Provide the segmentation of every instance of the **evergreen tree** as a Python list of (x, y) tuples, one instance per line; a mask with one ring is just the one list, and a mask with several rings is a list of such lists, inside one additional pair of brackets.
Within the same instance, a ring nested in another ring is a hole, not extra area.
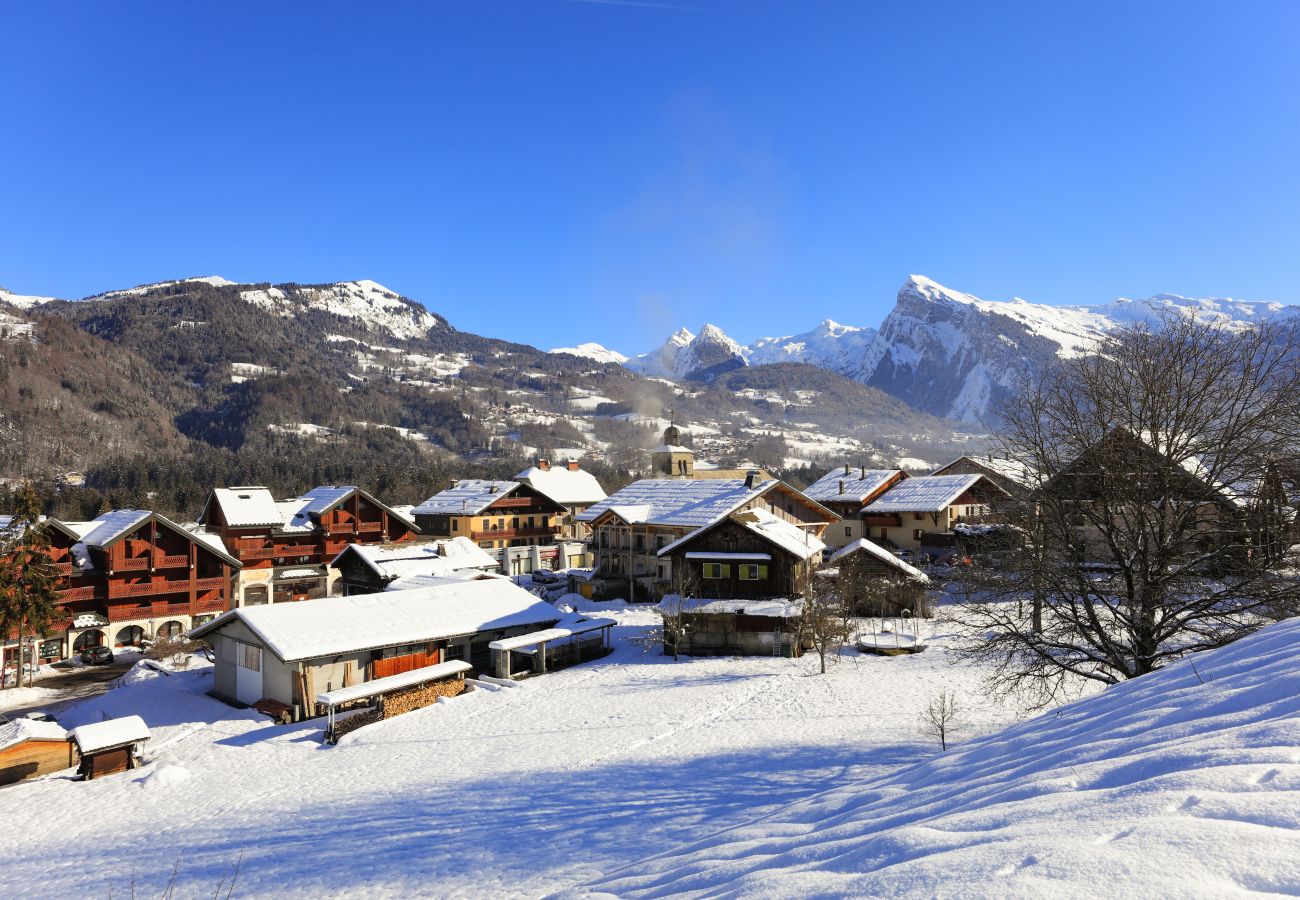
[(50, 555), (48, 541), (40, 527), (41, 508), (37, 492), (28, 483), (16, 495), (13, 515), (0, 552), (0, 635), (17, 634), (19, 667), (17, 683), (21, 684), (23, 640), (27, 637), (41, 638), (52, 624), (58, 609), (58, 575)]

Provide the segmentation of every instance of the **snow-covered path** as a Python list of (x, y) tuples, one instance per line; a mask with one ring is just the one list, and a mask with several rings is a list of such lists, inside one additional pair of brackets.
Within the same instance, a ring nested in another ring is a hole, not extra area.
[[(334, 748), (321, 745), (319, 724), (277, 726), (202, 696), (211, 681), (208, 671), (147, 678), (82, 704), (66, 716), (68, 726), (110, 715), (141, 713), (154, 729), (153, 762), (142, 770), (85, 784), (58, 775), (4, 790), (13, 849), (0, 872), (0, 896), (54, 895), (128, 893), (132, 876), (145, 895), (162, 889), (178, 859), (180, 896), (208, 893), (240, 855), (239, 895), (337, 895), (539, 896), (608, 873), (649, 855), (746, 821), (822, 790), (870, 778), (934, 754), (916, 731), (918, 711), (939, 689), (953, 688), (970, 700), (966, 734), (984, 733), (1013, 717), (973, 696), (979, 672), (948, 664), (940, 635), (926, 654), (894, 659), (849, 655), (820, 677), (815, 659), (670, 659), (630, 641), (651, 622), (652, 611), (601, 604), (602, 613), (617, 616), (616, 652), (601, 660), (510, 687), (480, 689), (456, 700), (359, 730)], [(184, 767), (194, 777), (170, 787), (146, 791), (148, 773), (166, 764)], [(84, 809), (112, 809), (111, 814), (86, 816)]]

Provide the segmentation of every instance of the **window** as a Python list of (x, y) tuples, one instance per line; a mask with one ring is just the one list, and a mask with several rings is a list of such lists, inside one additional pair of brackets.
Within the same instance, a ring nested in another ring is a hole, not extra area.
[(451, 531), (459, 531), (459, 519), (453, 518), (451, 521)]
[(846, 537), (852, 537), (852, 530), (851, 526), (845, 526), (844, 531)]
[(715, 563), (703, 563), (703, 577), (706, 579), (723, 579), (730, 577), (730, 566), (725, 564)]
[(491, 529), (490, 520), (485, 517), (482, 521), (482, 530), (486, 531)]
[(739, 576), (741, 580), (750, 581), (766, 580), (768, 571), (768, 566), (759, 564), (742, 564), (739, 568)]
[(884, 541), (888, 541), (888, 531), (887, 527), (881, 527), (880, 532), (880, 539)]
[(261, 647), (254, 645), (240, 642), (238, 646), (238, 655), (237, 662), (239, 667), (253, 671), (260, 671), (261, 665)]
[(923, 531), (922, 529), (914, 529), (913, 534), (913, 540), (920, 541), (922, 537)]
[(917, 521), (923, 521), (924, 517), (922, 513), (918, 512), (914, 512), (914, 519)]

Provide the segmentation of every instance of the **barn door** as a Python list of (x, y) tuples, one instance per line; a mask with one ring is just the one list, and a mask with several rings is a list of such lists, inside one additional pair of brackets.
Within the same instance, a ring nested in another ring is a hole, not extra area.
[(263, 699), (262, 670), (262, 648), (253, 644), (236, 643), (236, 700), (241, 703), (251, 705)]

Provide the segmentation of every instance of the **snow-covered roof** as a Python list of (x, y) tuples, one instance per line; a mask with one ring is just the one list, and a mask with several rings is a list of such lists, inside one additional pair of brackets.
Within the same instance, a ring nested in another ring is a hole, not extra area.
[(616, 625), (616, 620), (609, 618), (586, 618), (579, 616), (568, 616), (551, 628), (497, 640), (490, 643), (489, 649), (503, 651), (513, 650), (587, 633)]
[(976, 474), (941, 476), (921, 476), (909, 478), (892, 487), (877, 499), (866, 506), (863, 511), (867, 513), (916, 512), (938, 512), (944, 510), (985, 476)]
[(662, 611), (671, 614), (682, 612), (697, 614), (731, 614), (780, 618), (796, 618), (802, 614), (803, 601), (798, 599), (730, 600), (703, 598), (681, 598), (675, 595), (667, 595), (657, 608)]
[(531, 467), (515, 476), (516, 480), (526, 483), (560, 505), (585, 505), (598, 502), (608, 496), (592, 473), (580, 469), (572, 470), (561, 464), (545, 469)]
[(73, 729), (72, 735), (81, 753), (85, 754), (142, 742), (149, 740), (151, 736), (149, 729), (144, 720), (138, 714), (84, 725)]
[(743, 479), (647, 479), (635, 482), (578, 514), (579, 521), (594, 521), (607, 510), (613, 511), (626, 521), (676, 527), (700, 527), (709, 524), (765, 493), (779, 482), (770, 479), (750, 488)]
[(270, 491), (264, 487), (214, 488), (213, 495), (227, 524), (231, 527), (277, 526), (283, 523), (284, 519)]
[(375, 679), (356, 685), (318, 694), (316, 698), (316, 702), (328, 705), (336, 705), (414, 686), (426, 682), (440, 679), (473, 670), (473, 665), (463, 660), (450, 660), (445, 662)]
[(378, 575), (382, 577), (395, 577), (401, 574), (428, 574), (435, 575), (448, 574), (455, 569), (449, 562), (443, 559), (435, 543), (406, 543), (383, 545), (369, 544), (349, 544), (331, 560), (330, 565), (336, 567), (341, 559), (348, 555), (354, 555)]
[[(148, 520), (151, 514), (148, 510), (113, 510), (105, 513), (88, 523), (66, 523), (81, 534), (83, 543), (91, 547), (103, 547)], [(84, 533), (78, 526), (90, 526)]]
[(712, 560), (766, 561), (771, 561), (771, 554), (763, 553), (729, 552), (725, 551), (695, 551), (686, 553), (685, 557), (689, 559)]
[[(764, 509), (750, 509), (730, 515), (729, 520), (745, 528), (779, 548), (801, 560), (806, 560), (823, 551), (827, 545), (810, 532)], [(667, 555), (698, 537), (707, 529), (701, 528), (667, 545), (658, 552), (659, 556)], [(724, 520), (720, 519), (711, 524), (719, 524)]]
[(66, 740), (67, 732), (58, 723), (22, 718), (18, 718), (8, 723), (0, 726), (0, 751), (28, 740), (57, 741)]
[(990, 455), (963, 455), (935, 469), (931, 475), (941, 475), (946, 470), (961, 463), (966, 462), (982, 467), (995, 474), (1003, 477), (1015, 483), (1028, 486), (1031, 480), (1029, 469), (1023, 464), (1015, 460), (1003, 457), (997, 457)]
[(690, 448), (679, 445), (664, 444), (656, 447), (650, 452), (655, 453), (682, 453), (693, 454), (694, 451)]
[(493, 569), (499, 567), (499, 561), (467, 537), (459, 536), (448, 539), (440, 539), (433, 542), (438, 549), (439, 555), (451, 562), (456, 569)]
[(921, 571), (882, 547), (867, 539), (859, 539), (833, 552), (828, 561), (834, 563), (839, 562), (845, 558), (859, 552), (863, 552), (909, 576), (917, 580), (928, 583), (928, 576)]
[(823, 503), (832, 502), (854, 502), (860, 504), (864, 503), (892, 479), (903, 473), (898, 469), (876, 470), (872, 469), (852, 468), (847, 475), (842, 467), (835, 469), (804, 489), (804, 493), (811, 498)]
[(320, 599), (309, 602), (246, 607), (233, 610), (190, 632), (196, 638), (217, 630), (234, 621), (242, 622), (278, 657), (287, 662), (515, 627), (552, 623), (561, 618), (556, 609), (504, 577), (447, 581), (431, 587)]
[(456, 482), (454, 486), (443, 491), (427, 499), (414, 508), (413, 512), (418, 515), (432, 515), (477, 514), (488, 508), (491, 504), (521, 487), (518, 482), (475, 479), (464, 479)]

